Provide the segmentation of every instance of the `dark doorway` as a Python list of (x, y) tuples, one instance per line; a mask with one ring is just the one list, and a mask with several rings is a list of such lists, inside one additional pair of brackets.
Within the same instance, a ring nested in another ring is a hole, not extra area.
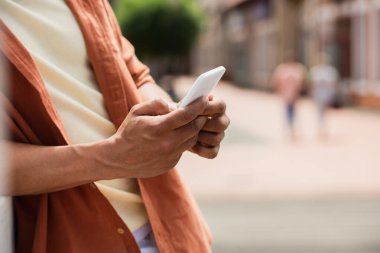
[(336, 36), (337, 42), (337, 59), (336, 66), (339, 72), (342, 79), (349, 79), (351, 76), (351, 24), (351, 20), (348, 16), (337, 20), (337, 38)]

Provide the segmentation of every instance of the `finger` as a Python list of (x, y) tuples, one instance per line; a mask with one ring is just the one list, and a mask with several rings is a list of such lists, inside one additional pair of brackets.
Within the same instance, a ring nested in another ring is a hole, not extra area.
[(220, 144), (223, 139), (225, 135), (225, 133), (224, 132), (218, 133), (214, 133), (201, 131), (198, 136), (198, 142), (199, 142), (205, 146), (211, 147), (220, 145)]
[(193, 121), (184, 126), (181, 127), (176, 129), (172, 138), (175, 138), (182, 141), (183, 142), (187, 141), (189, 139), (193, 138), (194, 136), (198, 136), (198, 135), (200, 131), (208, 120), (207, 117), (203, 116), (200, 116)]
[(205, 97), (203, 97), (196, 100), (196, 101), (189, 105), (184, 108), (179, 108), (163, 116), (163, 122), (161, 122), (167, 126), (167, 127), (171, 129), (175, 129), (185, 125), (192, 121), (200, 115), (201, 115), (203, 111), (204, 111), (207, 104), (208, 103)]
[(202, 129), (202, 131), (206, 131), (211, 132), (220, 133), (226, 130), (230, 123), (230, 121), (228, 117), (225, 114), (221, 116), (209, 119), (206, 123)]
[(220, 146), (218, 145), (219, 146), (210, 147), (206, 147), (202, 145), (199, 143), (196, 144), (196, 145), (192, 147), (192, 151), (202, 157), (206, 158), (211, 159), (215, 158), (218, 154)]
[(226, 109), (226, 105), (224, 101), (220, 99), (216, 98), (211, 99), (213, 100), (209, 100), (209, 102), (205, 110), (202, 115), (214, 116), (215, 115), (221, 115), (225, 113)]
[(197, 136), (193, 136), (193, 137), (187, 140), (179, 145), (178, 150), (181, 150), (179, 151), (183, 152), (187, 150), (189, 150), (193, 147), (196, 146), (197, 140), (198, 139)]
[(149, 101), (133, 106), (130, 112), (137, 116), (144, 116), (142, 115), (149, 116), (163, 115), (172, 111), (171, 107), (167, 102), (162, 99), (157, 99)]

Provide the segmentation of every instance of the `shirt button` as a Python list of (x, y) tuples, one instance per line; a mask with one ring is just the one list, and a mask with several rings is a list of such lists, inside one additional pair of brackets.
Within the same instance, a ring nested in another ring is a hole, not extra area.
[(118, 234), (124, 234), (125, 233), (124, 229), (120, 228), (117, 229)]

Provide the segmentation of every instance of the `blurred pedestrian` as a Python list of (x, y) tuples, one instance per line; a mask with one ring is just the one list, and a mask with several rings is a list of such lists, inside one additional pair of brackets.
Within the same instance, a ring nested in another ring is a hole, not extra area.
[(301, 91), (303, 83), (305, 79), (306, 69), (302, 64), (296, 61), (293, 56), (288, 56), (287, 61), (279, 65), (275, 70), (272, 77), (272, 82), (275, 87), (277, 92), (284, 102), (285, 107), (287, 128), (288, 132), (292, 139), (296, 138), (294, 125), (296, 114), (296, 103)]
[(319, 136), (323, 139), (327, 137), (327, 132), (325, 120), (328, 107), (333, 103), (336, 95), (337, 87), (337, 83), (339, 79), (339, 75), (337, 69), (330, 64), (330, 57), (326, 54), (321, 54), (319, 58), (319, 63), (311, 68), (310, 73), (310, 79), (312, 87), (312, 96), (317, 106), (318, 114), (319, 132)]

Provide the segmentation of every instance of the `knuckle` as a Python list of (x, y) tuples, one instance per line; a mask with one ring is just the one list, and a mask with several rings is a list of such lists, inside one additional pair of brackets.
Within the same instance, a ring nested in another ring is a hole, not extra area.
[(226, 108), (226, 104), (223, 100), (219, 100), (218, 108), (220, 112), (225, 112)]
[(155, 105), (160, 107), (161, 108), (167, 108), (168, 104), (167, 105), (166, 101), (161, 98), (156, 98), (158, 99), (154, 99), (154, 101), (153, 101)]
[(218, 119), (215, 124), (215, 129), (217, 132), (221, 132), (225, 130), (226, 128), (226, 126), (223, 118), (218, 118)]
[(221, 143), (225, 136), (225, 134), (226, 133), (222, 132), (217, 135), (218, 141), (218, 145)]
[(220, 118), (217, 118), (213, 120), (213, 124), (212, 125), (214, 130), (218, 133), (223, 132), (228, 126), (228, 122), (222, 117), (218, 117)]
[(161, 98), (157, 98), (153, 100), (154, 103), (159, 104), (165, 104), (164, 100)]
[(219, 143), (223, 140), (225, 136), (225, 132), (223, 132), (218, 135), (219, 139)]
[(230, 119), (225, 115), (224, 114), (223, 121), (224, 129), (226, 129), (230, 124)]
[(219, 134), (217, 134), (214, 138), (213, 145), (216, 146), (220, 144), (224, 137), (224, 132), (223, 132)]
[(139, 109), (141, 106), (142, 105), (137, 104), (135, 105), (130, 109), (130, 113), (135, 116), (135, 114), (136, 116)]

